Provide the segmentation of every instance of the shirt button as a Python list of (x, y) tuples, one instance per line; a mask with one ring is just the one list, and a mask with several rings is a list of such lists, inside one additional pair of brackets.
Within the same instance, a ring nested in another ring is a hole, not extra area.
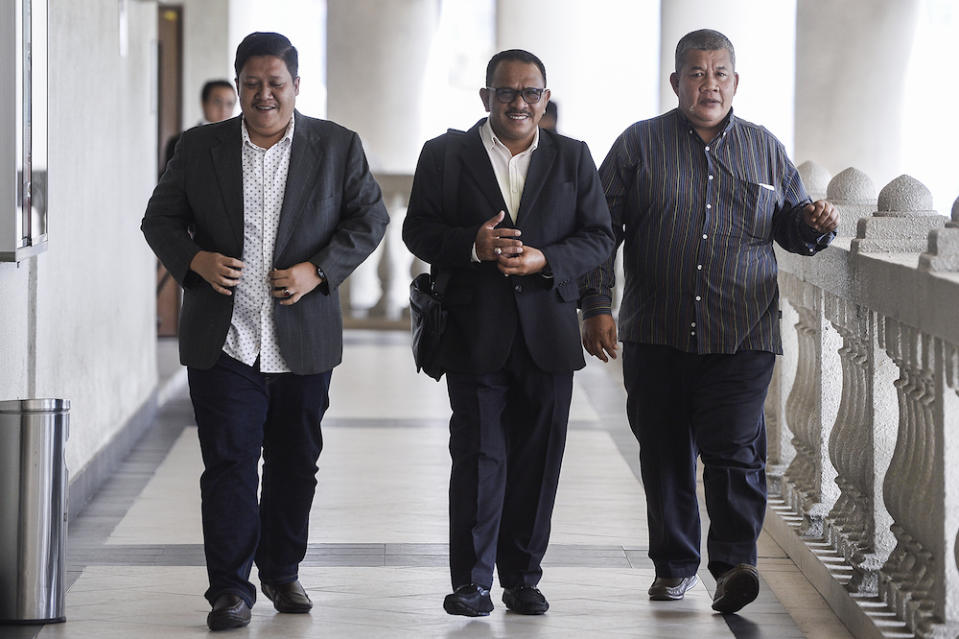
[(698, 294), (695, 298), (696, 301), (701, 301), (701, 296), (698, 296)]
[(699, 264), (698, 266), (697, 264), (697, 270), (702, 270), (703, 266), (704, 265)]
[(696, 334), (696, 332), (695, 331), (691, 331), (690, 334), (691, 336), (695, 336)]
[(709, 145), (708, 147), (707, 145), (705, 148), (705, 152), (706, 151), (708, 152), (710, 149)]
[(703, 234), (702, 237), (704, 239), (708, 239), (708, 235), (707, 234)]
[(708, 177), (709, 180), (713, 180), (714, 178), (714, 177), (711, 173)]
[(696, 324), (695, 322), (691, 322), (690, 326), (695, 328)]
[(711, 209), (711, 204), (707, 204), (706, 207), (707, 209)]
[(522, 285), (518, 284), (514, 286), (514, 291), (518, 293), (521, 293), (523, 289)]

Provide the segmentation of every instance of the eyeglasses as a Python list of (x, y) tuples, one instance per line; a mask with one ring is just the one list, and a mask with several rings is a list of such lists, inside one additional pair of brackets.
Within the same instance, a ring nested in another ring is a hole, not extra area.
[(517, 95), (521, 95), (524, 101), (528, 104), (534, 104), (539, 102), (543, 94), (547, 89), (541, 88), (526, 87), (520, 90), (509, 88), (502, 88), (486, 87), (488, 90), (493, 92), (496, 98), (500, 103), (507, 104), (512, 103), (515, 99)]

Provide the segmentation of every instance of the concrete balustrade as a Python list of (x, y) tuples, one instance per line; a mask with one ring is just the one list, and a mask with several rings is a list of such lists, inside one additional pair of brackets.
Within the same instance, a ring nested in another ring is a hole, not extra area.
[[(852, 167), (834, 176), (825, 190), (842, 215), (839, 236), (831, 247), (811, 260), (777, 250), (784, 312), (783, 332), (786, 350), (775, 379), (793, 379), (790, 387), (770, 388), (766, 414), (782, 417), (768, 422), (771, 443), (790, 436), (795, 456), (781, 475), (781, 451), (773, 449), (770, 460), (771, 512), (766, 526), (821, 592), (856, 636), (879, 636), (891, 630), (922, 637), (959, 637), (959, 466), (954, 461), (959, 448), (959, 322), (955, 322), (959, 298), (959, 200), (950, 219), (933, 212), (928, 188), (910, 176), (898, 176), (876, 195), (870, 179)], [(821, 182), (822, 173), (801, 167), (801, 174)]]

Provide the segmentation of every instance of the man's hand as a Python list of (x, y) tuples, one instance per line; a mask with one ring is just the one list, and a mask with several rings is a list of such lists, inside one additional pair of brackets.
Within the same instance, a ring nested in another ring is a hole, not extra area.
[(317, 273), (316, 267), (310, 262), (301, 262), (288, 269), (283, 270), (275, 269), (269, 273), (272, 289), (272, 295), (280, 300), (280, 305), (293, 305), (323, 282)]
[(195, 272), (211, 285), (216, 292), (225, 295), (232, 295), (231, 288), (235, 287), (239, 280), (244, 266), (243, 262), (237, 259), (225, 256), (219, 253), (200, 250), (190, 262), (190, 269)]
[(501, 210), (497, 215), (484, 222), (477, 233), (475, 244), (476, 254), (480, 261), (495, 261), (502, 255), (512, 255), (522, 250), (522, 242), (516, 239), (521, 233), (520, 229), (506, 228), (494, 228), (505, 218), (505, 213)]
[(805, 224), (819, 232), (825, 234), (834, 230), (838, 227), (839, 217), (834, 205), (825, 200), (819, 200), (811, 204), (806, 205), (803, 211), (803, 220)]
[(514, 275), (529, 275), (540, 273), (546, 267), (547, 263), (545, 255), (538, 249), (528, 246), (516, 248), (514, 253), (508, 255), (506, 252), (498, 256), (497, 263), (497, 267), (505, 276)]
[(583, 323), (583, 344), (588, 353), (600, 359), (604, 362), (608, 362), (607, 352), (611, 358), (616, 359), (617, 343), (617, 328), (611, 315), (602, 314), (585, 319)]

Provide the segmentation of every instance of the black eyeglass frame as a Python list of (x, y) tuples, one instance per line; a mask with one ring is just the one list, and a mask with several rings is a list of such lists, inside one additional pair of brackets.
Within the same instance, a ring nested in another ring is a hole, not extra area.
[(486, 87), (487, 90), (492, 92), (498, 102), (504, 104), (508, 104), (514, 101), (517, 95), (521, 95), (525, 103), (530, 105), (538, 103), (542, 98), (543, 94), (548, 90), (547, 88), (525, 87), (519, 90), (506, 87)]

